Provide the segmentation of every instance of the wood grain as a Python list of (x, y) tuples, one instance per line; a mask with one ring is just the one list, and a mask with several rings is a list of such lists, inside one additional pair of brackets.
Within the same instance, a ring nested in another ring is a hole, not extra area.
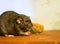
[(38, 33), (27, 36), (20, 36), (10, 37), (6, 37), (0, 36), (0, 44), (60, 44), (60, 30), (56, 30), (52, 31), (45, 31), (41, 33)]

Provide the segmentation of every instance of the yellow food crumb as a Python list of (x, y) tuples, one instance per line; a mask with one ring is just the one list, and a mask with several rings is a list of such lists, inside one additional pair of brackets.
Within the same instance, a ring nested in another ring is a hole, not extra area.
[(33, 25), (33, 31), (36, 32), (43, 32), (44, 26), (38, 23), (32, 23)]

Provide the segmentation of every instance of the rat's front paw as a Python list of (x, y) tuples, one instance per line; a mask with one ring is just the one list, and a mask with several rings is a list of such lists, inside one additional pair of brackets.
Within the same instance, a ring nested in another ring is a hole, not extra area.
[(14, 35), (4, 35), (7, 37), (14, 37)]

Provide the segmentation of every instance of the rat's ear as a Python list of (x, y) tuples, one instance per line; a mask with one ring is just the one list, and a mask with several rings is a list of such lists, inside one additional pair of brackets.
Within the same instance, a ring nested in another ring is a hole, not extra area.
[(23, 18), (17, 18), (16, 22), (19, 24), (21, 23), (22, 19)]

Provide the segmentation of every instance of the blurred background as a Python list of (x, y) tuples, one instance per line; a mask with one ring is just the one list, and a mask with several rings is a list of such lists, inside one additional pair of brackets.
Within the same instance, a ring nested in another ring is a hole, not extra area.
[(60, 30), (60, 0), (0, 0), (0, 15), (5, 11), (10, 10), (17, 11), (15, 12), (25, 14), (29, 16), (30, 16), (30, 17), (33, 23), (34, 22), (44, 25), (42, 26), (44, 26), (44, 30)]

